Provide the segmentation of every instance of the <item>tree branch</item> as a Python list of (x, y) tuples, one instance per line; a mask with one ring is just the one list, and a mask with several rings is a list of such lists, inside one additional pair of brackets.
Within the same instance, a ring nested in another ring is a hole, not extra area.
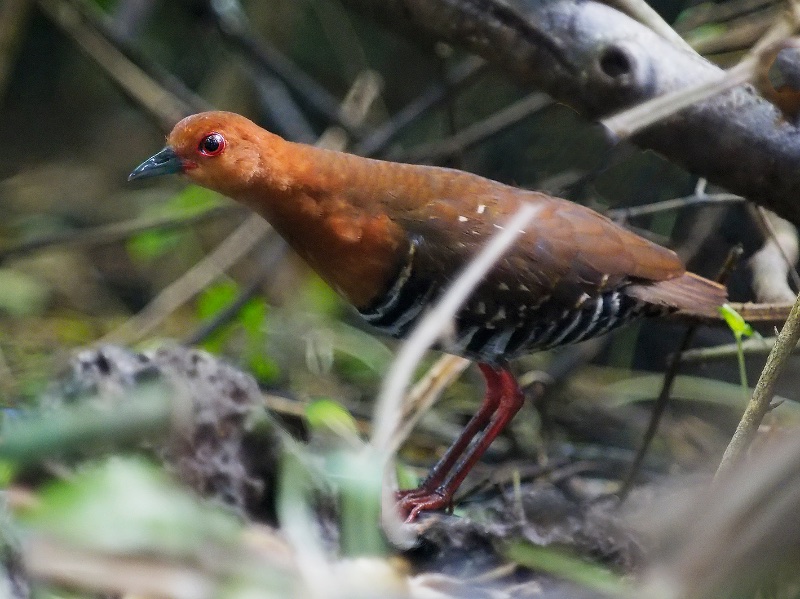
[[(590, 118), (607, 115), (643, 101), (706, 80), (719, 78), (722, 70), (695, 54), (677, 47), (643, 25), (607, 5), (589, 0), (416, 0), (344, 0), (348, 5), (398, 27), (447, 40), (478, 54), (509, 72), (513, 77), (536, 86)], [(642, 147), (653, 149), (693, 172), (770, 209), (794, 223), (800, 225), (800, 168), (800, 139), (794, 127), (783, 120), (778, 110), (747, 86), (741, 86), (690, 107), (634, 136), (634, 141)]]

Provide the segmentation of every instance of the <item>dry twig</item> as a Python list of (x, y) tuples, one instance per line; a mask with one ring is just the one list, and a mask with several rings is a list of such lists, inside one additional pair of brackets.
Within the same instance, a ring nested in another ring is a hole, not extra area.
[(756, 385), (753, 395), (748, 404), (740, 422), (727, 448), (717, 471), (717, 476), (723, 475), (731, 470), (745, 453), (755, 436), (763, 418), (769, 410), (771, 401), (774, 396), (777, 380), (786, 365), (787, 360), (800, 339), (800, 296), (798, 296), (790, 314), (775, 343), (768, 357), (767, 362)]

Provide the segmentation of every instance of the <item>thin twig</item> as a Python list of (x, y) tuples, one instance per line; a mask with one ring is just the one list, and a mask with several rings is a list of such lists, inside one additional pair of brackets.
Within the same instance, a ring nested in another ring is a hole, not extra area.
[[(180, 100), (193, 112), (199, 112), (211, 109), (209, 103), (193, 91), (181, 80), (161, 65), (147, 57), (125, 34), (119, 23), (102, 10), (97, 2), (90, 0), (66, 0), (82, 17), (86, 22), (87, 27), (91, 27), (113, 45), (128, 59), (145, 73), (158, 85)], [(115, 8), (120, 9), (122, 5), (118, 4)]]
[(245, 14), (241, 10), (237, 3), (207, 2), (206, 4), (224, 40), (238, 53), (257, 67), (277, 77), (287, 85), (306, 106), (333, 123), (345, 128), (350, 136), (356, 136), (358, 127), (357, 122), (351, 120), (343, 113), (340, 102), (329, 92), (286, 56), (264, 40), (254, 34)]
[(485, 275), (522, 232), (525, 226), (539, 210), (538, 206), (525, 203), (470, 263), (416, 327), (403, 345), (385, 379), (376, 404), (373, 433), (371, 443), (378, 450), (386, 452), (391, 447), (391, 443), (407, 387), (419, 362), (429, 348), (446, 333), (452, 322), (453, 317)]
[(675, 27), (678, 32), (687, 32), (707, 24), (719, 24), (743, 17), (752, 17), (757, 11), (770, 8), (782, 4), (773, 0), (729, 0), (722, 3), (705, 3), (695, 5), (685, 11)]
[(639, 206), (611, 209), (604, 213), (613, 220), (622, 220), (674, 210), (678, 210), (692, 206), (726, 206), (733, 203), (743, 203), (746, 199), (735, 194), (723, 193), (715, 194), (693, 194), (688, 196), (661, 201)]
[(120, 326), (101, 339), (99, 343), (116, 342), (133, 343), (144, 338), (158, 327), (164, 319), (209, 285), (250, 252), (272, 229), (260, 216), (252, 215), (218, 246), (179, 278), (164, 289), (142, 310)]
[(439, 141), (423, 144), (407, 151), (391, 155), (391, 159), (412, 162), (434, 161), (457, 154), (507, 129), (520, 121), (553, 104), (553, 100), (549, 96), (537, 92), (530, 95), (493, 114), (489, 117), (470, 126), (450, 137)]
[(187, 565), (176, 560), (170, 560), (157, 556), (118, 555), (114, 552), (93, 550), (60, 542), (37, 535), (27, 537), (23, 547), (26, 568), (35, 579), (101, 594), (165, 597), (173, 599), (209, 599), (216, 594), (218, 584), (211, 573), (198, 566)]
[(260, 107), (265, 119), (271, 126), (272, 131), (292, 141), (311, 144), (318, 138), (314, 130), (303, 112), (292, 97), (288, 88), (280, 79), (261, 70), (250, 68), (252, 78), (258, 97)]
[(404, 407), (404, 417), (394, 434), (390, 446), (390, 452), (397, 451), (419, 421), (437, 401), (444, 390), (458, 378), (472, 362), (464, 358), (449, 354), (444, 354), (414, 386), (407, 395), (403, 403)]
[(269, 279), (278, 265), (282, 263), (288, 250), (288, 245), (283, 239), (279, 239), (267, 252), (268, 257), (265, 263), (261, 265), (258, 273), (229, 305), (219, 311), (210, 319), (184, 338), (182, 344), (190, 346), (199, 344), (235, 318), (247, 302), (258, 294), (265, 280)]
[(617, 140), (625, 139), (650, 126), (673, 115), (689, 106), (743, 84), (752, 79), (757, 61), (751, 59), (740, 63), (715, 77), (695, 85), (656, 97), (600, 121)]
[(168, 230), (192, 225), (209, 220), (216, 220), (222, 217), (244, 214), (244, 210), (237, 205), (227, 204), (213, 207), (201, 213), (177, 216), (171, 215), (148, 219), (134, 219), (91, 228), (60, 232), (34, 239), (24, 241), (12, 246), (0, 250), (0, 262), (36, 251), (54, 247), (87, 247), (112, 243), (129, 238), (142, 232), (153, 230)]
[(764, 417), (770, 408), (770, 404), (775, 393), (775, 386), (780, 375), (785, 367), (789, 357), (800, 339), (800, 295), (799, 295), (785, 324), (779, 334), (755, 388), (753, 395), (748, 404), (737, 428), (724, 454), (715, 477), (723, 475), (731, 470), (739, 461), (745, 453), (753, 440)]
[(371, 131), (364, 139), (353, 148), (354, 153), (365, 156), (373, 156), (381, 154), (395, 138), (411, 124), (434, 108), (446, 101), (456, 92), (472, 84), (487, 71), (487, 63), (478, 57), (469, 57), (454, 67), (446, 77), (444, 83), (437, 82), (422, 93), (394, 115), (389, 121)]
[[(677, 359), (671, 359), (668, 364), (659, 394), (652, 408), (647, 428), (640, 442), (635, 455), (624, 478), (617, 495), (621, 503), (627, 499), (633, 487), (645, 457), (656, 434), (665, 410), (669, 402), (673, 385), (679, 373), (681, 361)], [(679, 345), (678, 354), (684, 352), (691, 345), (699, 326), (693, 325), (686, 329)]]
[[(706, 363), (734, 358), (738, 355), (739, 348), (736, 343), (730, 343), (709, 347), (692, 349), (681, 353), (680, 360), (685, 363)], [(741, 350), (745, 356), (752, 355), (765, 355), (772, 351), (778, 337), (759, 337), (750, 338), (742, 341)], [(793, 355), (800, 354), (800, 346), (797, 346), (791, 350)]]
[[(729, 302), (729, 306), (743, 317), (749, 323), (773, 323), (782, 324), (788, 316), (792, 308), (792, 304), (771, 303)], [(690, 312), (679, 311), (665, 317), (680, 321), (701, 322), (710, 325), (727, 326), (722, 316), (699, 316)]]
[(82, 50), (100, 66), (123, 91), (157, 120), (163, 129), (168, 130), (180, 119), (194, 112), (194, 108), (177, 97), (156, 82), (146, 73), (125, 56), (117, 47), (86, 22), (80, 13), (67, 2), (55, 0), (38, 0), (39, 7), (51, 20), (75, 40)]
[(616, 8), (651, 29), (659, 35), (669, 41), (677, 47), (688, 51), (694, 53), (692, 47), (644, 0), (606, 0), (607, 4)]

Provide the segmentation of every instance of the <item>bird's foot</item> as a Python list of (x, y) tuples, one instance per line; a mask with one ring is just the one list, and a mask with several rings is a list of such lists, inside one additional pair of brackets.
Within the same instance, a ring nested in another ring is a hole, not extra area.
[(398, 492), (398, 507), (400, 511), (406, 518), (405, 522), (408, 523), (414, 522), (421, 512), (449, 508), (452, 506), (452, 493), (448, 493), (446, 489), (440, 487), (431, 491), (422, 487), (417, 489), (407, 490)]

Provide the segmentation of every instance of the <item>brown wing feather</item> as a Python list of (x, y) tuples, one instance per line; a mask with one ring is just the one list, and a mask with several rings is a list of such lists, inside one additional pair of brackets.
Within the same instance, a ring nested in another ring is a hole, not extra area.
[(647, 284), (633, 284), (626, 288), (626, 293), (630, 296), (650, 304), (664, 306), (670, 308), (682, 310), (689, 314), (706, 318), (715, 318), (719, 316), (718, 308), (727, 300), (727, 291), (724, 286), (689, 272), (673, 279)]
[(524, 192), (481, 179), (492, 185), (474, 185), (470, 195), (458, 195), (458, 200), (438, 199), (401, 216), (402, 227), (419, 238), (425, 246), (425, 263), (420, 265), (434, 277), (446, 277), (462, 268), (517, 209), (523, 199), (539, 205), (540, 210), (511, 249), (487, 276), (477, 293), (500, 289), (507, 291), (504, 303), (532, 303), (552, 297), (572, 307), (585, 294), (594, 297), (606, 290), (613, 289), (632, 281), (660, 281), (678, 277), (686, 271), (676, 254), (621, 227), (594, 211), (574, 203), (533, 192)]

